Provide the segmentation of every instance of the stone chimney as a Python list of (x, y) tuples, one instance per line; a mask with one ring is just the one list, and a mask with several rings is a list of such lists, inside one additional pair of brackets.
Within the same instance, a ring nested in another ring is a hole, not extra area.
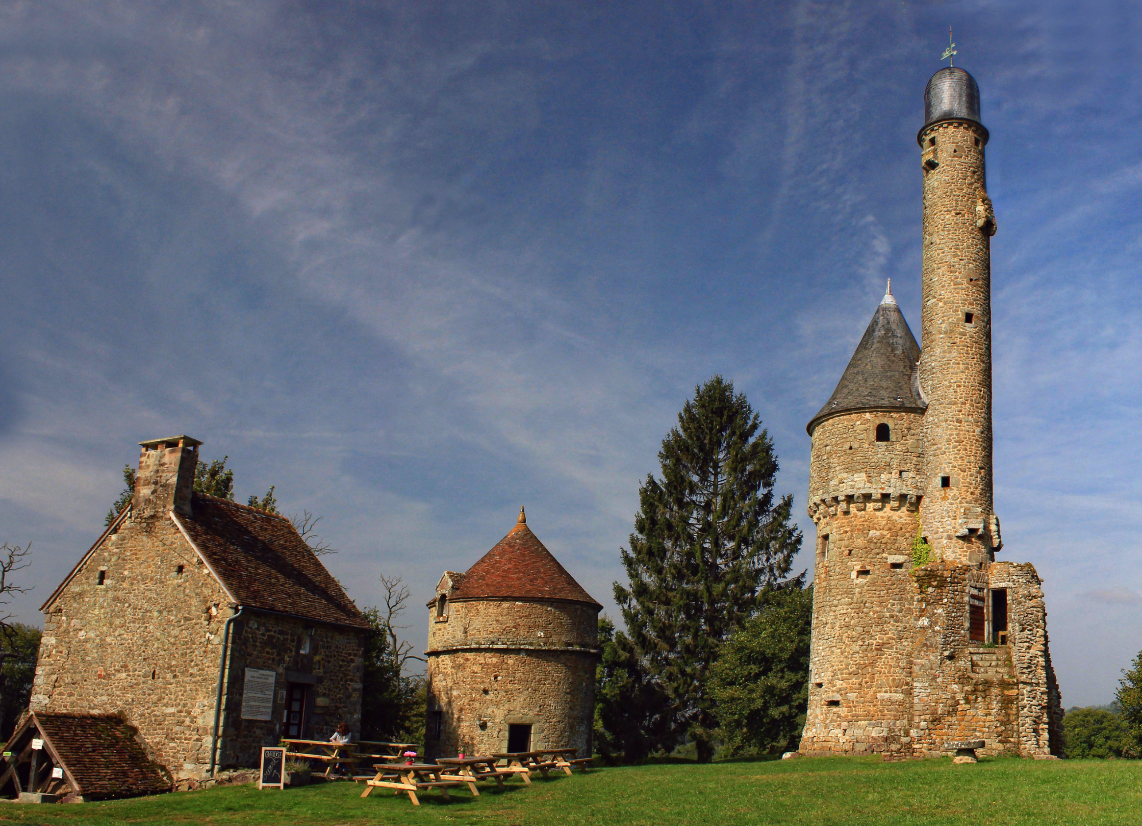
[(200, 441), (184, 435), (167, 438), (141, 442), (141, 452), (132, 506), (134, 519), (165, 515), (170, 510), (187, 515), (191, 514), (191, 499)]

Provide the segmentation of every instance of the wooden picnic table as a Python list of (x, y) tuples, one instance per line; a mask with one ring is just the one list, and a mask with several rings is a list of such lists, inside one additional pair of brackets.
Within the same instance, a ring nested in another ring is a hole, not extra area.
[(291, 739), (283, 739), (282, 743), (287, 747), (286, 757), (299, 758), (327, 763), (327, 768), (323, 775), (328, 779), (336, 768), (340, 766), (348, 766), (351, 774), (353, 769), (361, 758), (355, 755), (355, 743), (338, 743), (327, 741), (322, 741)]
[(576, 748), (558, 748), (556, 749), (537, 749), (526, 752), (508, 753), (497, 753), (495, 757), (506, 762), (505, 770), (520, 774), (524, 777), (525, 782), (530, 783), (530, 774), (535, 771), (541, 772), (547, 778), (551, 769), (559, 769), (568, 775), (572, 775), (572, 768), (578, 766), (585, 772), (593, 758), (574, 758), (578, 751)]
[(503, 778), (512, 776), (518, 772), (511, 770), (504, 770), (497, 767), (498, 757), (489, 755), (452, 758), (437, 758), (437, 763), (452, 771), (450, 775), (441, 775), (445, 779), (455, 776), (466, 782), (473, 796), (480, 796), (475, 782), (483, 780), (495, 780), (499, 788), (503, 789)]
[(438, 787), (444, 799), (449, 800), (447, 789), (451, 787), (460, 786), (468, 781), (456, 776), (445, 776), (446, 766), (427, 764), (392, 764), (382, 763), (373, 765), (377, 772), (375, 777), (366, 781), (366, 788), (361, 797), (367, 797), (374, 788), (394, 789), (394, 794), (407, 793), (414, 807), (420, 805), (417, 792)]
[(421, 745), (413, 743), (397, 743), (378, 741), (369, 741), (361, 740), (356, 742), (358, 756), (366, 760), (370, 758), (395, 762), (407, 760), (404, 755), (404, 751), (414, 751), (419, 753)]

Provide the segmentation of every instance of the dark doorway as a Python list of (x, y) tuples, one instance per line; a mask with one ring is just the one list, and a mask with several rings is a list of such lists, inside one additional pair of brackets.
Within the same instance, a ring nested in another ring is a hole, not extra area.
[(509, 724), (508, 729), (508, 741), (507, 752), (512, 753), (525, 752), (530, 751), (531, 737), (531, 732), (532, 726), (529, 724)]
[(292, 683), (287, 686), (286, 729), (285, 737), (291, 739), (302, 739), (306, 721), (306, 705), (308, 685)]
[(1008, 623), (1008, 597), (1006, 589), (997, 589), (992, 591), (992, 620), (993, 642), (998, 645), (1003, 645), (1007, 643)]

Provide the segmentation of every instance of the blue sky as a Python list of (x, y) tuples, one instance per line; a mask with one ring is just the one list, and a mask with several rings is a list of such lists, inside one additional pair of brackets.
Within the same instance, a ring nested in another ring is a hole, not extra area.
[[(535, 532), (608, 611), (642, 478), (657, 470), (658, 445), (695, 385), (720, 372), (750, 397), (774, 439), (808, 549), (814, 532), (805, 511), (809, 442), (803, 426), (831, 393), (889, 279), (914, 332), (919, 332), (920, 169), (916, 139), (925, 87), (954, 26), (960, 64), (978, 79), (988, 129), (988, 178), (1000, 230), (993, 240), (996, 506), (1007, 542), (1000, 558), (1033, 562), (1045, 581), (1053, 656), (1066, 706), (1109, 702), (1121, 669), (1142, 647), (1139, 360), (1142, 355), (1141, 23), (1131, 3), (892, 2), (360, 3), (42, 3), (0, 3), (0, 541), (34, 542), (33, 591), (14, 603), (19, 617), (38, 623), (38, 607), (95, 538), (140, 440), (185, 432), (203, 440), (205, 457), (230, 456), (240, 500), (274, 484), (285, 512), (315, 511), (337, 553), (328, 564), (361, 606), (378, 601), (380, 573), (403, 576), (421, 605), (443, 569), (465, 569), (509, 530), (522, 503)], [(418, 607), (408, 616), (410, 640), (423, 642), (426, 620)]]

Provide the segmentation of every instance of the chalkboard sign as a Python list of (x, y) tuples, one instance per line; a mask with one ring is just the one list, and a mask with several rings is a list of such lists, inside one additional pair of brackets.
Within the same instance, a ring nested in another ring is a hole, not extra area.
[(285, 779), (284, 765), (286, 749), (282, 747), (263, 747), (262, 750), (259, 783), (259, 789), (274, 788), (284, 789)]

